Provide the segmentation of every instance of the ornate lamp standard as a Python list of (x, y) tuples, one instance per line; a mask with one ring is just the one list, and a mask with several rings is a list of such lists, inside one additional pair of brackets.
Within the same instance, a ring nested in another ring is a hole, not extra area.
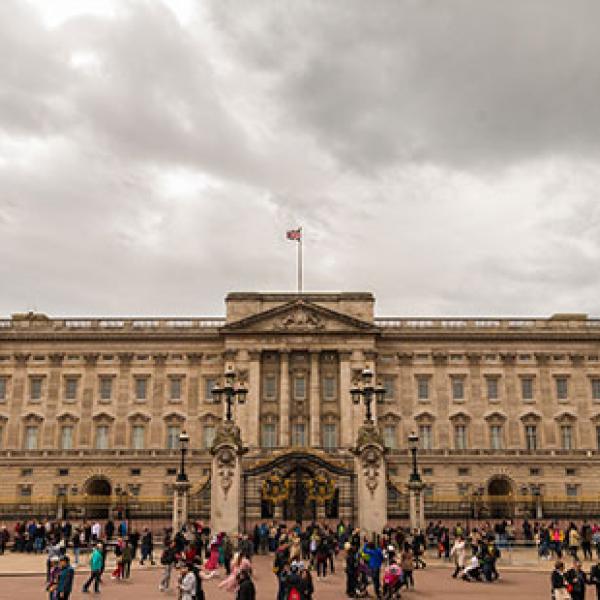
[(353, 403), (359, 405), (362, 398), (366, 408), (365, 419), (365, 423), (372, 424), (373, 422), (371, 406), (374, 397), (377, 403), (383, 403), (386, 391), (380, 384), (374, 385), (373, 380), (374, 374), (370, 368), (366, 367), (361, 373), (360, 379), (350, 391)]
[(410, 482), (421, 482), (421, 478), (418, 470), (417, 459), (418, 446), (419, 442), (419, 437), (415, 432), (411, 432), (408, 437), (408, 441), (409, 447), (412, 457), (412, 471), (410, 475)]
[(185, 469), (185, 456), (188, 450), (189, 440), (189, 435), (184, 431), (180, 432), (179, 439), (179, 448), (181, 456), (180, 463), (180, 468), (179, 472), (177, 476), (177, 482), (188, 482), (188, 478)]
[(188, 519), (188, 496), (190, 485), (185, 469), (185, 458), (188, 448), (190, 438), (186, 432), (182, 431), (179, 436), (179, 448), (181, 456), (180, 463), (180, 469), (175, 482), (174, 489), (173, 518), (173, 532), (176, 533), (185, 525)]
[(211, 390), (216, 403), (220, 403), (224, 396), (226, 404), (226, 409), (225, 422), (232, 423), (233, 419), (232, 406), (236, 401), (241, 405), (245, 403), (248, 390), (244, 385), (238, 382), (236, 386), (236, 374), (232, 367), (229, 365), (224, 374), (224, 383), (222, 387), (215, 387)]
[(409, 496), (410, 522), (411, 529), (421, 529), (424, 525), (424, 501), (422, 493), (423, 488), (423, 484), (418, 470), (417, 457), (419, 437), (415, 432), (411, 432), (408, 438), (408, 444), (412, 457), (412, 470), (408, 481)]

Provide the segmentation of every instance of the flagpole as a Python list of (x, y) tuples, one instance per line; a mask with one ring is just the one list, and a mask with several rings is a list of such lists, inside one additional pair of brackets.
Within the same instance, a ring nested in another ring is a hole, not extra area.
[(300, 234), (298, 244), (297, 268), (298, 282), (298, 294), (302, 293), (303, 289), (303, 257), (302, 250), (303, 238), (303, 234), (302, 227), (299, 228)]

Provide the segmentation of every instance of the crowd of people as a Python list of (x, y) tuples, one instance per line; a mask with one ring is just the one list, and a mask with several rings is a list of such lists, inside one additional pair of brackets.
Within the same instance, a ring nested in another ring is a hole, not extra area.
[[(256, 596), (252, 560), (255, 555), (272, 555), (272, 569), (276, 580), (277, 600), (312, 600), (315, 593), (315, 581), (324, 581), (339, 568), (344, 571), (346, 597), (399, 598), (403, 589), (415, 589), (415, 571), (426, 567), (425, 552), (453, 563), (452, 577), (469, 582), (495, 582), (499, 577), (497, 565), (502, 549), (512, 544), (517, 537), (527, 543), (536, 544), (541, 559), (553, 557), (557, 560), (552, 576), (553, 597), (558, 600), (564, 598), (583, 599), (586, 586), (595, 585), (600, 600), (600, 528), (585, 521), (581, 525), (523, 521), (519, 535), (511, 521), (485, 522), (469, 527), (457, 522), (454, 526), (430, 522), (424, 531), (388, 526), (376, 537), (367, 537), (351, 525), (339, 520), (338, 525), (312, 523), (290, 527), (283, 523), (257, 523), (250, 534), (242, 534), (233, 539), (223, 533), (214, 534), (200, 521), (174, 533), (167, 528), (162, 535), (160, 552), (155, 552), (153, 533), (147, 526), (139, 533), (125, 521), (87, 522), (73, 524), (68, 521), (32, 521), (16, 523), (11, 533), (6, 526), (0, 527), (0, 551), (4, 552), (10, 542), (13, 552), (46, 553), (46, 584), (49, 600), (68, 600), (73, 588), (75, 567), (79, 565), (81, 551), (89, 552), (89, 571), (82, 589), (84, 593), (101, 591), (108, 557), (112, 552), (115, 566), (106, 574), (118, 583), (130, 579), (132, 562), (160, 564), (162, 570), (159, 589), (163, 593), (175, 588), (182, 600), (200, 600), (204, 599), (203, 582), (219, 574), (219, 587), (232, 594), (236, 600), (254, 600)], [(587, 574), (582, 567), (579, 555), (591, 560), (594, 549), (599, 560)], [(562, 558), (571, 555), (573, 566), (566, 571)]]

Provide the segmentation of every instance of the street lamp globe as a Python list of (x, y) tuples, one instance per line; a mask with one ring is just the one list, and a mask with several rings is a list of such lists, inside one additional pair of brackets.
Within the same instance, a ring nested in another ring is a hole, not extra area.
[(190, 438), (189, 437), (185, 430), (180, 433), (179, 437), (179, 441), (180, 447), (183, 450), (187, 450)]
[(419, 442), (419, 437), (417, 433), (413, 432), (411, 432), (408, 437), (408, 441), (409, 447), (412, 450), (417, 450)]

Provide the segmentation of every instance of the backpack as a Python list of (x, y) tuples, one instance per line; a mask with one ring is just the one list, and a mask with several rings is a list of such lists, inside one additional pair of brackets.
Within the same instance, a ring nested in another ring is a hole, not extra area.
[(290, 590), (290, 592), (288, 596), (288, 600), (301, 600), (301, 596), (300, 593), (296, 587), (295, 587)]

